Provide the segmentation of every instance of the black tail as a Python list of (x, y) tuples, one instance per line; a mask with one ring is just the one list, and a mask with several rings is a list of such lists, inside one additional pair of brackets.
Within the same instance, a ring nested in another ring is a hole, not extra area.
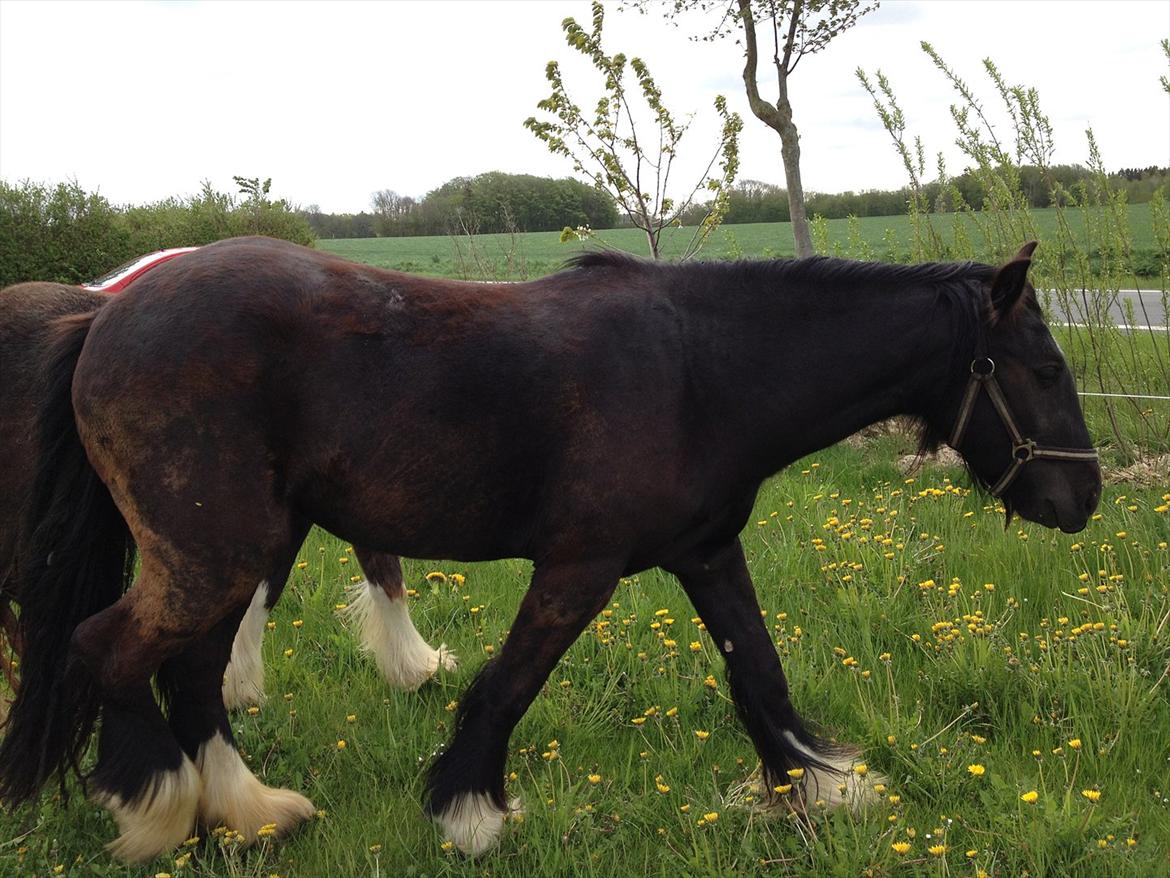
[(37, 424), (40, 456), (34, 489), (17, 548), (19, 582), (16, 591), (21, 607), (19, 628), (24, 647), (21, 663), (21, 683), (0, 743), (0, 798), (12, 805), (32, 799), (55, 771), (63, 784), (67, 768), (77, 768), (98, 716), (99, 698), (94, 683), (78, 662), (70, 662), (70, 638), (80, 622), (118, 600), (132, 576), (134, 548), (127, 526), (107, 490), (91, 466), (78, 434), (72, 404), (73, 373), (92, 322), (98, 312), (63, 319), (46, 362), (46, 389)]

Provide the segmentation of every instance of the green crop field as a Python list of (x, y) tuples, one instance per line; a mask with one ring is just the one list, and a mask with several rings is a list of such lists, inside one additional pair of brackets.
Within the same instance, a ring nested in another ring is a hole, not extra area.
[[(535, 277), (554, 272), (575, 252), (604, 245), (642, 255), (648, 253), (644, 234), (635, 228), (597, 231), (597, 242), (561, 243), (559, 232), (483, 235), (471, 240), (464, 236), (319, 240), (319, 248), (384, 268), (454, 277), (514, 279)], [(831, 251), (847, 255), (897, 261), (909, 258), (911, 229), (908, 216), (892, 216), (826, 221)], [(702, 252), (703, 258), (790, 257), (795, 253), (789, 223), (724, 225), (714, 235)], [(1154, 251), (1156, 245), (1149, 204), (1129, 205), (1129, 220), (1135, 254)], [(945, 241), (953, 238), (953, 224), (958, 222), (982, 259), (991, 260), (995, 255), (982, 253), (984, 246), (974, 220), (968, 215), (944, 215), (931, 218)], [(1030, 211), (1040, 242), (1056, 239), (1057, 217), (1056, 209), (1037, 209)], [(667, 229), (663, 241), (663, 254), (667, 259), (683, 251), (691, 240), (694, 229)], [(1065, 212), (1075, 233), (1083, 233), (1084, 214), (1072, 207)]]
[(526, 561), (407, 563), (412, 612), (423, 636), (456, 649), (463, 666), (412, 694), (389, 690), (357, 647), (340, 610), (357, 566), (348, 546), (319, 531), (307, 542), (264, 644), (269, 698), (233, 722), (252, 769), (268, 784), (290, 786), (312, 797), (320, 816), (290, 837), (243, 849), (214, 827), (171, 856), (139, 868), (118, 866), (101, 848), (116, 832), (106, 813), (77, 794), (65, 805), (49, 791), (40, 805), (0, 816), (0, 875), (155, 876), (322, 878), (326, 876), (785, 876), (1156, 876), (1170, 867), (1170, 551), (1170, 487), (1109, 486), (1087, 531), (1071, 537), (1016, 520), (1005, 532), (997, 504), (968, 490), (961, 471), (929, 468), (909, 479), (895, 463), (910, 441), (887, 436), (862, 449), (841, 445), (799, 462), (765, 485), (743, 539), (767, 622), (792, 684), (796, 707), (832, 734), (865, 747), (866, 782), (882, 784), (865, 814), (817, 813), (805, 824), (780, 811), (763, 813), (742, 789), (757, 761), (730, 703), (719, 657), (675, 581), (655, 571), (630, 578), (561, 662), (510, 742), (508, 793), (525, 804), (494, 853), (472, 862), (446, 847), (420, 807), (425, 765), (450, 732), (455, 705), (474, 672), (502, 643), (531, 571)]

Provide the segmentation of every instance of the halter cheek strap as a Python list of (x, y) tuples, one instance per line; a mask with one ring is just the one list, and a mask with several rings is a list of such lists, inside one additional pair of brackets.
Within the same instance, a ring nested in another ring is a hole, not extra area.
[(970, 420), (980, 389), (985, 389), (1012, 441), (1012, 460), (1004, 474), (989, 490), (993, 496), (1000, 497), (1010, 486), (1026, 463), (1037, 458), (1079, 461), (1098, 461), (1098, 452), (1094, 449), (1073, 449), (1038, 445), (1034, 440), (1023, 436), (1011, 412), (1006, 399), (996, 378), (994, 361), (984, 354), (973, 359), (970, 368), (970, 376), (948, 444), (957, 451)]

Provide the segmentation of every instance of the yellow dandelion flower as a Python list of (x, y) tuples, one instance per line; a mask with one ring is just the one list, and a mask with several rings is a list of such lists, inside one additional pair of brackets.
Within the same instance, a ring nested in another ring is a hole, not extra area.
[(900, 841), (891, 844), (891, 848), (897, 855), (905, 855), (911, 848), (910, 842)]
[(1086, 789), (1081, 791), (1082, 796), (1091, 802), (1095, 803), (1099, 801), (1101, 797), (1101, 791), (1094, 789)]
[(1035, 790), (1031, 790), (1024, 793), (1020, 796), (1020, 800), (1029, 804), (1033, 804), (1039, 799), (1039, 793)]
[(976, 777), (982, 777), (985, 773), (985, 767), (981, 764), (971, 764), (967, 766), (968, 773)]
[(1073, 750), (1080, 750), (1082, 747), (1082, 742), (1080, 738), (1069, 739), (1068, 744), (1069, 748)]
[(447, 581), (447, 576), (440, 571), (432, 571), (427, 573), (425, 577), (428, 582), (443, 582)]
[(932, 856), (941, 857), (948, 851), (948, 846), (944, 844), (937, 844), (929, 847), (928, 851)]
[(713, 812), (708, 812), (703, 815), (703, 819), (708, 823), (714, 823), (718, 821), (719, 817), (719, 812)]
[(860, 763), (853, 766), (853, 771), (860, 777), (864, 777), (868, 772), (868, 767), (865, 763)]
[(703, 730), (695, 730), (694, 733), (696, 737), (701, 741), (705, 741), (710, 737), (710, 732)]
[(298, 629), (302, 628), (304, 623), (302, 619), (296, 619), (291, 623), (294, 628)]
[(344, 750), (347, 746), (347, 742), (343, 739), (339, 739), (337, 742), (336, 747), (339, 750)]
[(773, 787), (773, 791), (777, 794), (781, 795), (785, 795), (789, 793), (792, 788), (792, 784), (791, 783), (787, 784), (779, 785)]
[(788, 776), (794, 780), (799, 780), (805, 775), (805, 768), (793, 768), (786, 771)]
[(591, 785), (595, 785), (599, 784), (602, 779), (600, 774), (593, 773), (587, 776), (587, 780)]

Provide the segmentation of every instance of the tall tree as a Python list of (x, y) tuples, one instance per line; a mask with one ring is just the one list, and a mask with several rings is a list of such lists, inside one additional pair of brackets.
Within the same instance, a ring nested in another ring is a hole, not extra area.
[[(677, 224), (700, 192), (708, 191), (714, 194), (710, 209), (699, 224), (682, 258), (694, 254), (721, 220), (738, 167), (738, 135), (743, 125), (738, 114), (728, 113), (725, 99), (718, 95), (714, 106), (722, 121), (721, 137), (701, 177), (684, 198), (671, 197), (671, 169), (689, 122), (680, 124), (664, 105), (661, 92), (642, 59), (628, 58), (623, 54), (606, 55), (601, 43), (604, 12), (601, 2), (592, 2), (592, 31), (568, 17), (561, 24), (568, 45), (588, 59), (603, 77), (603, 93), (592, 112), (582, 109), (569, 95), (556, 60), (548, 62), (545, 74), (553, 92), (537, 106), (552, 119), (528, 118), (523, 124), (554, 153), (570, 159), (575, 170), (611, 196), (634, 226), (644, 231), (652, 258), (660, 257), (660, 237), (664, 228)], [(627, 63), (636, 78), (637, 90), (626, 90)], [(645, 107), (634, 108), (639, 91)], [(717, 160), (721, 173), (711, 172)]]
[[(795, 246), (796, 256), (809, 256), (814, 254), (801, 179), (799, 135), (793, 119), (793, 110), (789, 92), (789, 80), (802, 58), (823, 50), (833, 38), (853, 26), (862, 16), (878, 7), (878, 0), (674, 0), (668, 16), (674, 18), (684, 13), (708, 13), (722, 9), (717, 25), (697, 38), (711, 40), (742, 32), (744, 63), (743, 79), (750, 108), (756, 117), (779, 135)], [(759, 46), (756, 31), (772, 34), (772, 63), (776, 72), (777, 97), (774, 102), (761, 97), (758, 84)], [(642, 12), (660, 8), (651, 0), (629, 0)]]

